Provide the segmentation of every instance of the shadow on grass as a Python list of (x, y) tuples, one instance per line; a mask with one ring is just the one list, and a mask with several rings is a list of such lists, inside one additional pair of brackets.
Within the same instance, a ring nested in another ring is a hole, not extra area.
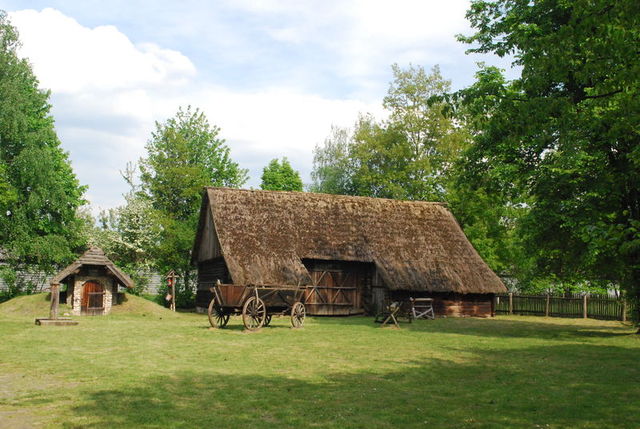
[(564, 345), (518, 349), (500, 357), (486, 350), (473, 351), (475, 358), (462, 362), (434, 359), (411, 362), (394, 371), (376, 372), (330, 373), (315, 379), (296, 379), (281, 375), (264, 375), (257, 366), (254, 374), (244, 375), (217, 373), (215, 361), (210, 368), (172, 373), (165, 376), (139, 380), (133, 388), (82, 392), (66, 427), (294, 427), (472, 427), (637, 427), (640, 422), (640, 372), (637, 368), (638, 350), (618, 347), (587, 345)]
[[(434, 320), (418, 320), (411, 323), (402, 320), (399, 325), (401, 330), (413, 332), (432, 332), (503, 338), (521, 338), (562, 339), (592, 337), (610, 337), (635, 336), (635, 329), (629, 324), (615, 323), (589, 320), (587, 324), (581, 323), (582, 319), (549, 319), (537, 322), (534, 317), (528, 317), (520, 320), (497, 318), (480, 319), (476, 318), (438, 318)], [(345, 325), (366, 327), (374, 329), (386, 329), (392, 325), (382, 327), (380, 323), (375, 323), (371, 317), (350, 317), (344, 318), (321, 319), (323, 324), (334, 325)]]

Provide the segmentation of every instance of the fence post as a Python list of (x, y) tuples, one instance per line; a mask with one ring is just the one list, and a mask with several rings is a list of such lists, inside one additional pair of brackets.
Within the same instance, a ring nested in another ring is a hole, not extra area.
[(623, 300), (622, 305), (622, 322), (626, 322), (626, 317), (627, 309), (626, 300)]
[(545, 313), (545, 317), (549, 317), (550, 309), (550, 296), (547, 292), (546, 298)]
[(513, 292), (509, 292), (509, 314), (513, 314)]
[(587, 295), (586, 293), (583, 297), (583, 318), (585, 318), (586, 319), (588, 317), (587, 312)]

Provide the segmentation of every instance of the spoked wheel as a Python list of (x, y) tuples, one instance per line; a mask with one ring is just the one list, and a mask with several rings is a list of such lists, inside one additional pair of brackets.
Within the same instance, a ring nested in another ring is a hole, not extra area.
[(242, 313), (243, 323), (246, 329), (252, 331), (256, 330), (263, 326), (266, 318), (266, 307), (263, 301), (259, 298), (253, 296), (248, 298), (243, 307)]
[(215, 328), (222, 328), (227, 325), (231, 314), (225, 314), (220, 306), (216, 304), (215, 298), (211, 300), (208, 309), (208, 316), (211, 326)]
[(265, 320), (263, 326), (266, 327), (270, 325), (272, 319), (272, 315), (271, 314), (267, 314), (265, 318)]
[(291, 323), (293, 328), (299, 328), (303, 326), (306, 313), (304, 305), (302, 302), (296, 302), (293, 306), (291, 312)]

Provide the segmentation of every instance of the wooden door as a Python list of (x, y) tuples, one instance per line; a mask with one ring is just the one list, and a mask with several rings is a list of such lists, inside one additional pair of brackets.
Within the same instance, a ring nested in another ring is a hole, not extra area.
[(360, 290), (357, 273), (332, 270), (325, 270), (321, 271), (311, 271), (312, 287), (307, 289), (305, 303), (311, 305), (310, 309), (316, 314), (333, 315), (347, 315), (360, 311)]
[(84, 283), (81, 305), (81, 312), (88, 314), (102, 314), (104, 310), (104, 290), (103, 286), (96, 282), (90, 282), (92, 281)]

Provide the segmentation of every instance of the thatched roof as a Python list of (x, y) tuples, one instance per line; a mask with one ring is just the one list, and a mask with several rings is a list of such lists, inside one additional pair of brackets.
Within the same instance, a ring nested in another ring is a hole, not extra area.
[(114, 264), (104, 253), (100, 248), (93, 246), (88, 250), (75, 261), (60, 272), (50, 280), (50, 284), (59, 284), (70, 275), (74, 274), (77, 270), (86, 265), (91, 266), (102, 266), (117, 279), (118, 283), (128, 288), (130, 288), (134, 286), (132, 279), (125, 273), (118, 268)]
[[(423, 290), (436, 292), (483, 293), (506, 292), (506, 287), (480, 257), (468, 240), (452, 215), (443, 204), (309, 193), (242, 190), (223, 188), (207, 188), (204, 197), (199, 227), (194, 250), (194, 260), (201, 261), (210, 257), (223, 256), (232, 279), (235, 284), (310, 284), (310, 278), (301, 260), (305, 258), (316, 259), (372, 262), (388, 288), (395, 290)], [(213, 253), (202, 244), (215, 248)], [(205, 239), (206, 234), (213, 235), (213, 239)]]

